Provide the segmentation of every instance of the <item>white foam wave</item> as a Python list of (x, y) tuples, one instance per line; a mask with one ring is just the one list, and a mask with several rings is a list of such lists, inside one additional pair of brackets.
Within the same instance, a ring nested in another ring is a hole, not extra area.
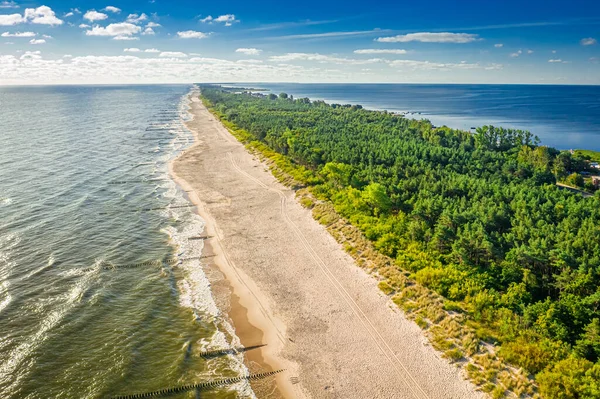
[(20, 243), (21, 239), (19, 235), (12, 233), (0, 237), (0, 314), (9, 305), (12, 300), (12, 296), (9, 290), (10, 287), (9, 276), (14, 266), (14, 262), (10, 261), (10, 250)]
[[(91, 272), (76, 280), (68, 291), (61, 295), (57, 296), (52, 299), (52, 306), (48, 307), (53, 309), (41, 321), (35, 333), (30, 336), (7, 354), (7, 360), (0, 364), (0, 383), (8, 386), (17, 384), (18, 380), (12, 379), (12, 375), (19, 369), (23, 361), (28, 357), (44, 342), (48, 335), (48, 332), (58, 325), (82, 297), (86, 291), (91, 286), (94, 276)], [(26, 372), (20, 373), (19, 378), (23, 378)]]
[[(235, 334), (234, 329), (222, 314), (213, 297), (210, 281), (205, 274), (199, 259), (191, 259), (182, 262), (179, 267), (183, 275), (177, 284), (180, 293), (179, 302), (182, 307), (190, 308), (196, 318), (201, 317), (206, 321), (214, 323), (217, 328), (212, 337), (201, 339), (198, 343), (203, 350), (227, 348), (240, 345), (239, 339)], [(170, 241), (182, 259), (201, 257), (204, 245), (202, 240), (192, 240), (188, 238), (202, 236), (206, 222), (189, 208), (167, 208), (164, 212), (167, 217), (177, 221), (183, 221), (177, 227), (168, 227), (161, 230), (170, 237)], [(192, 133), (179, 121), (171, 147), (169, 160), (177, 156), (179, 152), (193, 142)], [(171, 199), (171, 204), (189, 204), (173, 181), (163, 184), (164, 197)], [(190, 111), (190, 95), (199, 94), (196, 87), (188, 95), (184, 96), (178, 108), (181, 121), (194, 119)], [(230, 355), (230, 365), (240, 376), (249, 373), (243, 362), (243, 355)], [(230, 387), (244, 397), (256, 398), (248, 381), (243, 381)], [(190, 144), (175, 143), (174, 140), (181, 141), (185, 138)], [(216, 368), (209, 373), (218, 376)], [(168, 176), (166, 164), (163, 173)], [(228, 342), (227, 336), (232, 337), (232, 342)]]
[(2, 312), (8, 305), (12, 300), (12, 297), (9, 291), (10, 284), (7, 279), (1, 283), (0, 284), (0, 315)]
[(86, 276), (97, 274), (101, 269), (102, 264), (105, 262), (105, 258), (96, 258), (93, 265), (91, 267), (83, 268), (73, 268), (62, 271), (57, 275), (63, 277)]
[(23, 277), (23, 280), (26, 280), (43, 272), (49, 269), (53, 266), (55, 262), (55, 258), (53, 253), (51, 253), (48, 258), (48, 260), (47, 264), (33, 270)]

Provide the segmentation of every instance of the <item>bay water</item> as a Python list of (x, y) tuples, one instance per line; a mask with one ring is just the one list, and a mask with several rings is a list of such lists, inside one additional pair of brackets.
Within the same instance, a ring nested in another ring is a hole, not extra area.
[(436, 126), (446, 125), (452, 128), (469, 130), (473, 127), (492, 125), (531, 131), (541, 139), (542, 144), (561, 149), (585, 149), (600, 151), (600, 86), (457, 84), (293, 84), (287, 83), (275, 84), (269, 83), (251, 84), (245, 83), (238, 86), (268, 89), (277, 94), (284, 92), (299, 97), (308, 97), (314, 100), (324, 100), (330, 103), (359, 104), (366, 108), (406, 113), (406, 117), (416, 119), (428, 119)]

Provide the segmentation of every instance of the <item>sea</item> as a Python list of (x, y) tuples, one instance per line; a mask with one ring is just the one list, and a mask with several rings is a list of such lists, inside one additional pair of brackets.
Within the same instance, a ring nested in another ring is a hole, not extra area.
[[(169, 177), (168, 163), (194, 141), (186, 127), (190, 98), (198, 89), (195, 85), (157, 86), (88, 86), (0, 87), (0, 399), (101, 398), (136, 394), (248, 374), (240, 354), (204, 358), (202, 352), (240, 346), (238, 339), (211, 288), (212, 277), (202, 256), (204, 221), (195, 214), (183, 191)], [(431, 120), (434, 125), (466, 129), (487, 124), (530, 130), (546, 144), (560, 149), (579, 148), (600, 150), (600, 87), (568, 86), (288, 84), (238, 84), (244, 87), (260, 88), (337, 103), (361, 104), (366, 108), (405, 113), (407, 117)], [(210, 398), (255, 398), (247, 381), (212, 390)], [(169, 396), (176, 398), (195, 398), (194, 392)]]
[(383, 110), (405, 114), (407, 118), (430, 120), (436, 126), (446, 126), (457, 129), (469, 130), (477, 126), (491, 125), (530, 131), (541, 139), (541, 143), (561, 150), (576, 149), (600, 150), (600, 86), (545, 85), (405, 84), (308, 84), (236, 83), (237, 86), (265, 89), (277, 94), (284, 92), (295, 97), (308, 97), (314, 100), (324, 100), (329, 103), (350, 104), (359, 104), (368, 109)]
[[(126, 86), (0, 87), (0, 398), (106, 398), (154, 391), (248, 374), (240, 354), (204, 358), (201, 352), (236, 347), (240, 344), (228, 320), (217, 307), (203, 266), (201, 238), (205, 222), (195, 214), (184, 194), (169, 177), (168, 163), (194, 141), (184, 122), (189, 119), (189, 95), (198, 91), (194, 86), (182, 86)], [(255, 397), (247, 381), (209, 391), (212, 398)], [(196, 397), (193, 391), (169, 397), (187, 398)]]

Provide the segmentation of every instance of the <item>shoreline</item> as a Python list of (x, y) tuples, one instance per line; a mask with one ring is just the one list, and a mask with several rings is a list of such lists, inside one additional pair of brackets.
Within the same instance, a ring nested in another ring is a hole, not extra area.
[[(295, 98), (308, 97), (312, 101), (324, 101), (330, 104), (342, 104), (359, 105), (367, 110), (402, 114), (405, 118), (416, 120), (427, 119), (436, 127), (446, 126), (452, 129), (473, 132), (472, 127), (479, 127), (485, 125), (492, 125), (498, 127), (527, 130), (541, 138), (542, 144), (563, 151), (574, 149), (586, 150), (585, 144), (595, 140), (599, 135), (590, 135), (586, 138), (581, 138), (577, 142), (565, 143), (564, 140), (558, 141), (551, 136), (544, 136), (550, 130), (559, 137), (564, 134), (576, 136), (588, 135), (588, 130), (585, 126), (565, 128), (566, 127), (556, 128), (556, 121), (549, 122), (549, 118), (529, 119), (520, 119), (511, 115), (463, 115), (449, 112), (411, 106), (394, 104), (385, 99), (375, 102), (371, 102), (366, 99), (347, 94), (343, 97), (328, 95), (321, 91), (310, 90), (310, 92), (305, 88), (313, 85), (342, 86), (353, 85), (349, 83), (290, 83), (284, 82), (270, 83), (260, 82), (254, 84), (261, 90), (261, 94), (278, 94), (283, 91)], [(373, 84), (368, 83), (358, 83), (357, 86), (397, 86), (418, 87), (445, 86), (449, 87), (472, 86), (470, 84), (402, 83)], [(525, 84), (472, 84), (476, 86), (543, 86), (551, 87), (556, 86), (571, 87), (574, 85), (555, 85), (541, 84), (537, 85)], [(600, 152), (600, 146), (590, 150), (596, 152)], [(581, 87), (597, 87), (594, 85), (581, 85)], [(235, 84), (222, 85), (228, 87), (236, 87)]]
[(232, 296), (230, 313), (236, 333), (244, 345), (255, 345), (261, 331), (265, 345), (253, 360), (246, 356), (247, 361), (263, 362), (263, 366), (287, 370), (276, 378), (279, 394), (286, 398), (329, 398), (352, 397), (387, 398), (427, 398), (466, 399), (483, 397), (460, 371), (430, 346), (422, 330), (405, 316), (378, 287), (376, 279), (360, 268), (327, 231), (313, 219), (311, 212), (299, 204), (293, 191), (282, 186), (263, 163), (250, 154), (202, 104), (197, 97), (190, 104), (194, 119), (186, 124), (196, 141), (169, 164), (169, 171), (175, 182), (187, 192), (198, 213), (206, 222), (205, 233), (212, 237), (204, 242), (216, 255), (214, 262), (231, 286)]
[[(190, 121), (184, 122), (194, 137), (194, 143), (183, 151), (168, 163), (168, 172), (175, 183), (184, 191), (187, 198), (194, 206), (196, 213), (205, 221), (204, 234), (213, 237), (204, 240), (203, 254), (215, 255), (212, 260), (206, 263), (206, 268), (215, 267), (224, 275), (223, 283), (229, 292), (230, 300), (228, 309), (220, 309), (231, 319), (236, 335), (244, 347), (266, 343), (266, 346), (244, 353), (246, 367), (248, 367), (250, 373), (254, 373), (250, 366), (254, 365), (259, 368), (260, 372), (267, 372), (283, 368), (281, 363), (275, 355), (276, 347), (273, 343), (279, 341), (269, 326), (264, 313), (253, 307), (251, 287), (242, 282), (246, 277), (232, 265), (220, 244), (218, 227), (191, 185), (184, 179), (177, 175), (174, 169), (177, 162), (188, 152), (201, 146), (197, 130), (187, 126)], [(276, 376), (276, 387), (275, 398), (294, 398), (290, 384), (283, 379), (285, 372)], [(215, 282), (211, 281), (211, 285)]]

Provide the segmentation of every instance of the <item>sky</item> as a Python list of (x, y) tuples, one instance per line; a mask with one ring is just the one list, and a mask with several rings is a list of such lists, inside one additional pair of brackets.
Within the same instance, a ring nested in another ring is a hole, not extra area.
[(499, 0), (344, 1), (302, 0), (255, 1), (107, 0), (51, 0), (37, 1), (0, 0), (0, 85), (45, 84), (100, 84), (217, 82), (422, 83), (557, 84), (600, 84), (600, 2), (591, 0)]

